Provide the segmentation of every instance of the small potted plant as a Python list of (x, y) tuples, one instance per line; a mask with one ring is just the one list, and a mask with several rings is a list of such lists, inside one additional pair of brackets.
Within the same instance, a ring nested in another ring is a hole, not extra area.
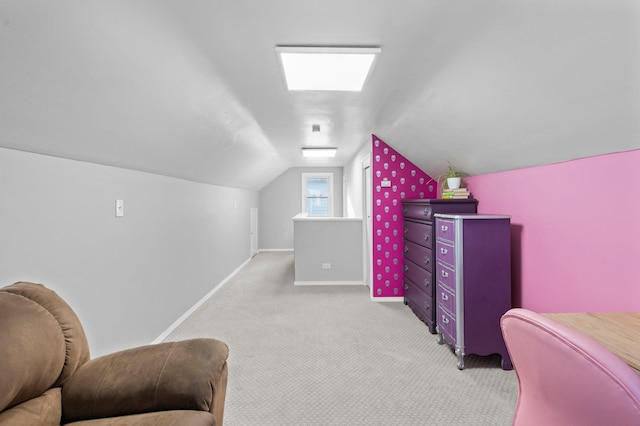
[(450, 163), (448, 163), (448, 170), (446, 174), (444, 174), (444, 178), (447, 178), (443, 182), (443, 189), (444, 187), (444, 182), (446, 181), (447, 188), (451, 189), (455, 189), (460, 188), (462, 179), (462, 173), (458, 170)]
[(447, 172), (439, 175), (434, 179), (433, 177), (430, 181), (436, 181), (442, 190), (453, 189), (457, 189), (461, 187), (462, 183), (462, 177), (467, 176), (467, 174), (457, 169), (448, 161), (448, 167)]
[(441, 187), (443, 189), (456, 189), (461, 187), (462, 181), (462, 177), (467, 175), (466, 173), (462, 172), (454, 167), (449, 161), (448, 163), (448, 168), (447, 172), (440, 175), (435, 179)]

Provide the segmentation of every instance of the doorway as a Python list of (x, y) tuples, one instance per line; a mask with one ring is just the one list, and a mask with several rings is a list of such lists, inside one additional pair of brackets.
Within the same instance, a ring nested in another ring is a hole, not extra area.
[(363, 274), (365, 284), (370, 290), (371, 297), (373, 297), (372, 274), (372, 203), (371, 199), (372, 195), (372, 182), (370, 156), (369, 154), (362, 160), (363, 182), (363, 197), (362, 195), (363, 204), (362, 208), (363, 214), (363, 224), (364, 230), (363, 234), (364, 238), (363, 251), (363, 265), (364, 269)]

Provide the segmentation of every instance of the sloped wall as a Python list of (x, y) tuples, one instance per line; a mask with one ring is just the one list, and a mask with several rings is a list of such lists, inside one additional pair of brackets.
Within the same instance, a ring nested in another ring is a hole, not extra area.
[[(400, 298), (405, 294), (402, 286), (403, 274), (403, 224), (401, 199), (430, 199), (437, 198), (437, 183), (427, 174), (376, 136), (372, 134), (372, 178), (373, 194), (372, 198), (373, 206), (373, 278), (372, 289), (374, 298)], [(383, 181), (390, 181), (389, 186), (383, 186)]]

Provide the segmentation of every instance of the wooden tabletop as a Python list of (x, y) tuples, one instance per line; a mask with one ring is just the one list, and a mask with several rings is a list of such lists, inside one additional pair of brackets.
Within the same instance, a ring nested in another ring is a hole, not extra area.
[(623, 360), (640, 374), (640, 312), (601, 312), (597, 313), (546, 313), (541, 315), (590, 336)]

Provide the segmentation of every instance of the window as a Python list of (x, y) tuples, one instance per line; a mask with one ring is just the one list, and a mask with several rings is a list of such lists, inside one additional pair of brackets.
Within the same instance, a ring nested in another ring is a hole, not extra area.
[(309, 216), (324, 216), (329, 217), (333, 216), (333, 173), (302, 173), (302, 210)]

